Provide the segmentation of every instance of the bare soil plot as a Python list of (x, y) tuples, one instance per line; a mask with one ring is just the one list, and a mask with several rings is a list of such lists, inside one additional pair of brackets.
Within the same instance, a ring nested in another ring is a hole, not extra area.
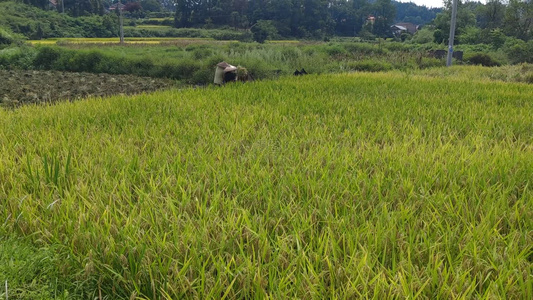
[(78, 73), (47, 71), (36, 71), (0, 70), (0, 105), (7, 107), (15, 107), (26, 104), (43, 103), (52, 103), (57, 101), (66, 100), (72, 101), (88, 97), (101, 97), (119, 94), (134, 94), (153, 91), (177, 86), (175, 82), (170, 80), (150, 78), (127, 75), (96, 74), (86, 73)]

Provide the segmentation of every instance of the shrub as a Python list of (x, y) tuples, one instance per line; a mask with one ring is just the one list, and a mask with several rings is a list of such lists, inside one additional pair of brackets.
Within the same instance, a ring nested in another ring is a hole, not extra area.
[(0, 51), (0, 68), (5, 69), (31, 69), (34, 60), (36, 55), (36, 52), (34, 48), (24, 46), (24, 47), (7, 48)]
[(392, 65), (389, 63), (380, 61), (370, 60), (365, 60), (361, 61), (357, 61), (349, 62), (346, 65), (346, 70), (357, 71), (374, 72), (387, 71), (392, 69)]
[(421, 69), (425, 69), (433, 67), (440, 67), (444, 65), (442, 60), (435, 58), (424, 57), (420, 57), (420, 59), (417, 59), (417, 63), (419, 68)]
[(192, 57), (197, 60), (200, 60), (208, 57), (212, 55), (213, 53), (214, 52), (210, 49), (208, 48), (198, 48), (200, 49), (195, 49), (192, 53)]
[(211, 33), (211, 37), (216, 40), (230, 40), (247, 41), (251, 41), (252, 39), (252, 34), (248, 32), (239, 32), (227, 30), (216, 30)]
[(347, 53), (346, 49), (342, 46), (338, 44), (328, 44), (324, 49), (325, 53), (326, 53), (330, 56), (339, 56), (343, 55)]
[(59, 48), (55, 47), (49, 47), (45, 46), (37, 49), (37, 53), (33, 64), (35, 68), (40, 69), (48, 70), (52, 69), (56, 61), (60, 58), (61, 54), (61, 50)]
[(150, 58), (146, 57), (141, 59), (129, 61), (128, 64), (128, 69), (129, 69), (127, 73), (129, 73), (141, 76), (150, 76), (152, 71), (154, 67), (154, 63), (153, 62)]
[(411, 43), (420, 44), (432, 43), (433, 41), (433, 30), (429, 28), (422, 28), (421, 30), (417, 31), (410, 41)]
[(190, 80), (189, 79), (189, 83), (193, 84), (202, 85), (208, 84), (213, 82), (214, 74), (214, 69), (212, 69), (204, 67), (204, 68), (198, 70), (194, 72)]
[(157, 77), (161, 77), (182, 80), (186, 79), (191, 78), (195, 71), (201, 68), (200, 63), (194, 60), (183, 60), (176, 64), (166, 63), (160, 66), (154, 67), (153, 76)]
[(475, 53), (466, 59), (466, 60), (469, 64), (480, 65), (490, 67), (496, 66), (500, 66), (501, 64), (488, 54), (484, 53)]
[(23, 37), (19, 35), (15, 34), (10, 30), (3, 28), (0, 27), (0, 49), (4, 47), (8, 46), (12, 44), (21, 42)]
[(368, 43), (349, 43), (344, 45), (344, 47), (348, 52), (353, 53), (357, 53), (370, 54), (374, 52), (378, 51), (378, 49), (375, 45)]
[(299, 58), (302, 54), (300, 50), (298, 48), (294, 47), (285, 47), (281, 49), (281, 53), (284, 61), (293, 61)]
[(530, 84), (533, 84), (533, 72), (528, 72), (524, 77), (523, 81)]
[(264, 43), (265, 40), (270, 39), (274, 39), (278, 36), (278, 32), (272, 21), (264, 20), (259, 20), (256, 24), (251, 27), (251, 29), (253, 36), (253, 40), (259, 43)]
[(97, 51), (87, 51), (89, 52), (82, 51), (84, 52), (79, 52), (74, 55), (72, 59), (71, 64), (69, 67), (71, 71), (84, 72), (89, 72), (93, 73), (97, 72), (97, 67), (102, 59), (104, 55)]
[(524, 62), (529, 63), (533, 63), (533, 40), (526, 43), (525, 41), (513, 38), (508, 38), (503, 47), (503, 50), (506, 54), (511, 62), (512, 63), (520, 63)]

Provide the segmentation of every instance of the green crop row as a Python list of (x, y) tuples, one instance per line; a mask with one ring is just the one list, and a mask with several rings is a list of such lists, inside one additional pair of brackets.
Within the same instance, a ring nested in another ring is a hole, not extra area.
[[(8, 280), (11, 298), (145, 298), (149, 299), (272, 298), (322, 299), (326, 298), (531, 299), (533, 295), (532, 261), (533, 253), (533, 176), (533, 86), (525, 84), (445, 78), (427, 78), (407, 73), (307, 76), (214, 88), (174, 90), (132, 97), (122, 96), (59, 104), (52, 107), (28, 106), (12, 111), (0, 110), (0, 220), (0, 275)], [(18, 264), (50, 252), (41, 274)]]

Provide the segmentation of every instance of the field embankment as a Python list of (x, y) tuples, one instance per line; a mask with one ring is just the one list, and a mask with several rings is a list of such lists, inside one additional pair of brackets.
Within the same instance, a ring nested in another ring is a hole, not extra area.
[(12, 111), (0, 110), (0, 235), (0, 248), (17, 253), (52, 253), (43, 277), (21, 278), (21, 270), (1, 261), (15, 297), (34, 289), (36, 280), (43, 283), (39, 293), (77, 298), (189, 298), (365, 298), (497, 298), (530, 299), (533, 294), (533, 200), (532, 180), (533, 168), (533, 86), (525, 84), (430, 78), (401, 74), (361, 74), (313, 76), (197, 90), (173, 90), (154, 94), (63, 103), (50, 107), (25, 107)]

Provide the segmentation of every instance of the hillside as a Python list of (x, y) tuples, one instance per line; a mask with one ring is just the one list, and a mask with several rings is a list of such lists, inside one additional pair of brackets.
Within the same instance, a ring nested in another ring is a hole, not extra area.
[[(297, 4), (291, 5), (275, 2), (270, 2), (264, 7), (255, 8), (255, 13), (250, 12), (255, 2), (239, 2), (234, 5), (242, 5), (235, 11), (225, 11), (233, 6), (219, 4), (214, 7), (205, 7), (212, 2), (197, 3), (191, 18), (197, 18), (195, 22), (182, 22), (179, 27), (214, 28), (222, 28), (242, 31), (249, 28), (261, 19), (269, 20), (263, 29), (271, 38), (280, 37), (319, 38), (322, 34), (350, 36), (362, 29), (364, 16), (377, 13), (379, 8), (373, 8), (374, 1), (364, 1), (364, 5), (356, 9), (345, 2), (334, 2), (329, 6), (317, 10), (323, 3), (306, 2), (310, 7), (302, 11), (296, 10)], [(8, 27), (16, 33), (20, 33), (31, 39), (66, 37), (107, 37), (118, 36), (118, 16), (113, 13), (107, 13), (102, 5), (86, 7), (77, 7), (67, 2), (66, 14), (59, 13), (54, 9), (44, 10), (34, 6), (12, 1), (1, 1), (0, 6), (0, 26)], [(392, 1), (388, 5), (397, 12), (395, 20), (399, 22), (411, 22), (417, 24), (426, 24), (433, 20), (440, 9), (430, 9), (410, 3), (403, 3)], [(146, 12), (141, 9), (142, 13), (136, 12), (124, 12), (128, 18), (125, 25), (135, 25), (145, 22), (149, 24), (161, 24), (157, 19), (144, 19)], [(129, 26), (126, 34), (139, 36), (160, 35), (174, 35), (167, 26), (159, 27), (165, 32), (135, 30), (135, 26)], [(318, 27), (313, 18), (307, 19), (308, 10), (312, 10), (315, 17), (323, 19)], [(148, 9), (156, 5), (144, 0), (144, 4)], [(209, 19), (214, 23), (204, 24), (205, 19)], [(199, 14), (205, 14), (205, 18), (201, 17), (194, 17)], [(239, 21), (228, 18), (230, 14), (235, 18)], [(290, 7), (294, 12), (286, 12)], [(327, 10), (327, 15), (321, 16)]]
[(395, 18), (396, 22), (407, 22), (412, 23), (418, 25), (422, 25), (430, 23), (434, 20), (438, 13), (442, 12), (443, 8), (429, 8), (424, 6), (420, 6), (413, 3), (407, 3), (392, 1), (396, 10), (396, 16)]
[(36, 7), (18, 2), (7, 1), (5, 2), (0, 2), (0, 27), (10, 28), (13, 32), (22, 34), (30, 39), (52, 38), (63, 37), (108, 37), (117, 36), (118, 28), (118, 20), (116, 15), (110, 14), (103, 16), (94, 15), (74, 18), (66, 14), (61, 14), (56, 11), (50, 10), (43, 10)]
[(121, 96), (60, 104), (51, 107), (29, 106), (12, 111), (0, 110), (0, 225), (0, 277), (8, 281), (11, 297), (30, 299), (159, 298), (163, 299), (192, 298), (345, 298), (531, 298), (533, 205), (532, 198), (533, 87), (528, 84), (469, 79), (482, 68), (452, 68), (423, 77), (406, 72), (379, 74), (360, 73), (289, 78), (216, 88), (175, 90), (131, 97)]

